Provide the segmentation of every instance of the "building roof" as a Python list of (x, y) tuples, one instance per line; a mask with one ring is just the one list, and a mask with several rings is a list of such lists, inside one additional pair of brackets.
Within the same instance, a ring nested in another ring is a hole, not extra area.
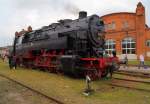
[(113, 13), (107, 14), (103, 16), (99, 17), (101, 18), (108, 17), (106, 16), (118, 15), (135, 15), (137, 13), (127, 12), (116, 12), (118, 13)]

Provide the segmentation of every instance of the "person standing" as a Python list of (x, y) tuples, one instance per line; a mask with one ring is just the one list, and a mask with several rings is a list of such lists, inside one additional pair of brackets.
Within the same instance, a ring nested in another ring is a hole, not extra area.
[(128, 66), (128, 60), (127, 55), (125, 55), (124, 60), (124, 68), (127, 68)]
[(110, 74), (110, 77), (111, 79), (114, 71), (119, 69), (119, 60), (117, 56), (116, 55), (116, 51), (113, 51), (112, 53), (113, 57), (111, 57), (111, 64), (108, 69), (110, 70), (108, 70)]
[(10, 55), (8, 56), (9, 68), (12, 69), (13, 65), (12, 66), (13, 61), (12, 63), (13, 59), (12, 55)]
[(139, 57), (139, 62), (140, 60), (139, 65), (139, 70), (140, 68), (140, 67), (144, 67), (144, 57), (142, 53)]
[(17, 62), (16, 57), (14, 54), (12, 61), (13, 59), (13, 69), (16, 69), (17, 68), (17, 64), (16, 60)]

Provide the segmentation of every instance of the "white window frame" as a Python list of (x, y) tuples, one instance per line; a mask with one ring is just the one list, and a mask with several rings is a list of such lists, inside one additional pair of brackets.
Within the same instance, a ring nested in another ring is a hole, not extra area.
[[(107, 54), (112, 54), (112, 51), (115, 51), (116, 45), (115, 40), (111, 39), (108, 39), (107, 41), (106, 39), (105, 46), (109, 46), (107, 47), (109, 48), (106, 47), (105, 50), (109, 53)], [(113, 48), (113, 46), (114, 46), (114, 47)]]
[[(122, 41), (122, 45), (121, 43), (122, 47), (122, 54), (136, 54), (136, 43), (135, 39), (131, 38), (133, 37), (127, 37), (129, 38), (124, 38)], [(132, 44), (135, 44), (135, 47), (132, 47)], [(132, 53), (132, 51), (133, 49), (135, 53)], [(123, 53), (123, 50), (125, 50), (125, 53)], [(125, 46), (126, 47), (123, 47), (123, 43)], [(129, 48), (128, 46), (129, 44)], [(129, 53), (128, 51), (129, 49)]]

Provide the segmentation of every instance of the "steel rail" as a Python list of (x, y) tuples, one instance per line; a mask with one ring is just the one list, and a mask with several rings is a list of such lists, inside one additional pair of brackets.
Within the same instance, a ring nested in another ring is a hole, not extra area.
[(126, 81), (135, 82), (147, 84), (150, 84), (150, 82), (146, 81), (133, 80), (128, 79), (120, 78), (113, 77), (114, 79)]
[(138, 88), (126, 86), (117, 84), (111, 84), (113, 83), (109, 84), (108, 85), (116, 87), (120, 87), (130, 89), (139, 91), (150, 92), (150, 90)]
[(148, 74), (142, 73), (138, 73), (134, 72), (136, 73), (132, 72), (128, 72), (122, 71), (123, 72), (120, 71), (118, 72), (114, 72), (114, 74), (118, 74), (130, 76), (137, 77), (146, 78), (150, 78), (150, 75)]

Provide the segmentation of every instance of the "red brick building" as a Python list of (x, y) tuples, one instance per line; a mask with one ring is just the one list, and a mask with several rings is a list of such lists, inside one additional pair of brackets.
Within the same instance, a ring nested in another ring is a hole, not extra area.
[(127, 54), (129, 59), (137, 59), (141, 53), (142, 54), (144, 55), (146, 59), (150, 59), (150, 28), (146, 25), (145, 20), (145, 7), (141, 4), (143, 3), (139, 2), (136, 9), (135, 13), (123, 12), (108, 14), (101, 17), (104, 21), (106, 29), (106, 49), (109, 53), (113, 50), (115, 50), (117, 51), (117, 55), (121, 58), (123, 58), (125, 54)]

